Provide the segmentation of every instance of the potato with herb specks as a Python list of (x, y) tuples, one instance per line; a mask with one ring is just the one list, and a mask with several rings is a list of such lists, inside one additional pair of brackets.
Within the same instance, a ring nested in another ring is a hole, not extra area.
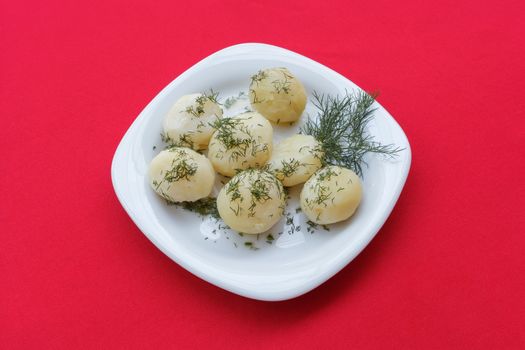
[(298, 134), (288, 138), (275, 145), (272, 155), (265, 169), (275, 175), (278, 179), (282, 181), (283, 185), (288, 187), (303, 183), (309, 179), (323, 165), (321, 160), (323, 154), (320, 143), (314, 137), (307, 135)]
[(283, 216), (286, 200), (284, 189), (280, 181), (276, 177), (269, 173), (258, 169), (250, 169), (241, 172), (232, 178), (221, 190), (217, 198), (217, 208), (221, 217), (228, 226), (239, 232), (251, 234), (256, 234), (264, 232), (271, 228)]
[(248, 112), (229, 118), (224, 118), (218, 121), (215, 125), (216, 130), (210, 141), (208, 156), (212, 163), (216, 171), (223, 175), (231, 177), (241, 170), (252, 168), (259, 168), (265, 165), (270, 157), (272, 151), (273, 133), (273, 129), (270, 123), (262, 116), (256, 112)]
[(294, 122), (299, 119), (305, 108), (307, 100), (306, 92), (304, 87), (301, 83), (287, 68), (280, 67), (261, 70), (256, 74), (251, 77), (251, 83), (249, 89), (249, 94), (251, 106), (269, 120), (278, 124)]
[(198, 93), (183, 96), (176, 101), (165, 117), (163, 124), (163, 137), (164, 141), (171, 145), (187, 147), (197, 150), (206, 149), (212, 134), (215, 130), (212, 126), (213, 123), (222, 117), (223, 113), (217, 102), (217, 94), (202, 94)]
[(317, 224), (330, 224), (342, 221), (347, 219), (354, 214), (361, 201), (362, 195), (362, 188), (360, 178), (351, 170), (337, 166), (328, 166), (318, 171), (305, 183), (300, 195), (301, 208), (309, 220)]
[(178, 147), (174, 147), (161, 151), (151, 162), (149, 168), (149, 174), (150, 184), (157, 193), (168, 201), (176, 202), (195, 201), (208, 196), (211, 192), (215, 181), (215, 173), (209, 160), (204, 156), (188, 148)]

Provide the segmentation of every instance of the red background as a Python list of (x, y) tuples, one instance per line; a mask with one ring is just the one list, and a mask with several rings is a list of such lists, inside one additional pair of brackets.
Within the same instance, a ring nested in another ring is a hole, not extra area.
[[(278, 348), (525, 349), (525, 225), (524, 221), (525, 71), (524, 1), (360, 1), (306, 1), (295, 3), (254, 1), (249, 4), (239, 1), (106, 1), (0, 1), (0, 108), (1, 114), (0, 145), (1, 238), (0, 245), (0, 348), (190, 348)], [(324, 285), (296, 300), (274, 303), (259, 302), (233, 295), (200, 280), (170, 261), (141, 234), (118, 203), (110, 182), (110, 165), (115, 148), (131, 122), (158, 91), (194, 63), (225, 46), (250, 41), (270, 43), (297, 51), (338, 71), (366, 89), (382, 91), (379, 100), (405, 129), (413, 149), (413, 165), (397, 207), (376, 238), (357, 259)]]

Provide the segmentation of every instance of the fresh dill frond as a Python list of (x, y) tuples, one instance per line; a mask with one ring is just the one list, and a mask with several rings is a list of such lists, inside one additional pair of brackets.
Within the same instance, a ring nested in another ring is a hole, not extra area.
[(363, 91), (359, 91), (352, 93), (346, 92), (344, 96), (337, 96), (325, 95), (314, 92), (313, 104), (319, 109), (318, 118), (309, 118), (301, 129), (301, 133), (313, 136), (321, 143), (324, 154), (323, 161), (326, 165), (337, 165), (351, 169), (361, 177), (363, 172), (363, 166), (368, 166), (363, 157), (368, 153), (375, 153), (394, 158), (403, 149), (391, 144), (384, 145), (378, 142), (367, 132), (366, 127), (373, 117), (373, 113), (376, 109), (372, 108), (376, 95), (367, 93)]

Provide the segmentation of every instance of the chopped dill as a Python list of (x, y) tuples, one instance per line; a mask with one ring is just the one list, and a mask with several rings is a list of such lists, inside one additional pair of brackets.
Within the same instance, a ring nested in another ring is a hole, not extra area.
[(170, 145), (174, 143), (173, 139), (166, 133), (162, 132), (160, 135), (162, 141), (167, 144)]
[(244, 242), (244, 246), (250, 249), (251, 250), (258, 250), (260, 249), (251, 242), (247, 241), (248, 242)]
[(286, 72), (286, 68), (280, 68), (279, 70), (282, 74), (283, 75), (283, 79), (277, 79), (272, 81), (271, 83), (278, 94), (282, 92), (286, 94), (288, 94), (291, 90), (291, 79), (293, 79), (293, 76), (292, 76)]
[(202, 216), (211, 216), (217, 219), (221, 219), (217, 207), (216, 198), (210, 197), (206, 197), (193, 202), (176, 202), (168, 201), (168, 204), (177, 206), (189, 211), (194, 212)]
[[(235, 176), (224, 186), (231, 203), (230, 210), (238, 217), (241, 213), (241, 203), (245, 200), (250, 200), (250, 205), (248, 208), (248, 217), (253, 217), (256, 212), (257, 205), (264, 203), (272, 198), (270, 194), (273, 189), (276, 188), (280, 199), (284, 198), (284, 191), (281, 183), (274, 176), (267, 172), (255, 169), (248, 169), (243, 171), (242, 171)], [(241, 192), (242, 187), (247, 189), (250, 193), (249, 196), (243, 196)], [(284, 205), (280, 208), (284, 211)]]
[(246, 156), (247, 152), (251, 147), (252, 153), (257, 149), (253, 146), (255, 141), (247, 127), (243, 123), (243, 119), (233, 118), (223, 118), (215, 121), (212, 125), (217, 131), (216, 134), (216, 138), (224, 147), (227, 151), (231, 151), (230, 159), (235, 162), (238, 158)]
[(181, 147), (194, 148), (194, 143), (191, 134), (193, 133), (189, 132), (187, 133), (181, 134), (178, 138), (178, 140), (172, 139), (169, 135), (165, 133), (161, 133), (161, 138), (163, 142), (167, 144), (166, 148), (169, 149), (175, 147)]
[(205, 97), (210, 101), (214, 103), (219, 104), (219, 92), (215, 92), (211, 87), (208, 92), (204, 92), (203, 95)]
[(183, 147), (193, 148), (194, 147), (194, 143), (191, 137), (191, 134), (189, 133), (185, 133), (179, 136), (179, 141), (174, 143), (173, 144), (173, 145)]
[(312, 199), (305, 198), (306, 205), (310, 208), (314, 207), (314, 205), (324, 205), (326, 208), (328, 200), (334, 201), (334, 197), (329, 185), (325, 181), (330, 181), (331, 177), (341, 174), (337, 172), (333, 166), (328, 166), (318, 171), (309, 181), (309, 190), (316, 196)]
[(188, 106), (185, 110), (185, 112), (192, 115), (197, 118), (201, 117), (204, 114), (205, 110), (204, 108), (207, 101), (217, 104), (219, 104), (218, 97), (219, 93), (212, 90), (214, 89), (210, 89), (209, 92), (205, 92), (195, 99), (194, 105)]
[(271, 199), (269, 186), (272, 182), (269, 182), (267, 178), (262, 178), (259, 174), (252, 184), (250, 189), (251, 197), (251, 204), (248, 210), (249, 212), (248, 216), (255, 216), (255, 209), (258, 203), (263, 203), (270, 199)]
[(251, 76), (251, 82), (250, 86), (254, 84), (259, 85), (257, 84), (269, 76), (265, 70), (259, 70), (255, 75)]
[(307, 232), (311, 233), (312, 234), (321, 226), (324, 230), (329, 231), (330, 231), (330, 228), (326, 225), (320, 225), (315, 223), (315, 222), (309, 220), (305, 223), (307, 223)]
[(227, 98), (223, 104), (226, 109), (230, 109), (237, 101), (242, 99), (245, 98), (246, 95), (244, 91), (240, 91), (237, 96), (232, 96)]
[[(165, 172), (163, 180), (164, 181), (171, 183), (184, 179), (187, 180), (196, 173), (198, 167), (196, 163), (186, 160), (188, 159), (174, 159), (169, 170)], [(180, 152), (181, 156), (182, 154), (184, 153)]]
[(249, 90), (251, 95), (253, 95), (253, 98), (252, 103), (254, 104), (258, 104), (264, 102), (264, 99), (260, 99), (257, 95), (255, 90), (253, 89), (251, 89)]
[(281, 168), (279, 169), (279, 173), (280, 173), (285, 177), (289, 177), (293, 175), (298, 169), (298, 168), (303, 165), (297, 160), (293, 158), (292, 157), (289, 161), (285, 160), (281, 160)]
[(239, 188), (240, 182), (240, 178), (238, 177), (234, 177), (227, 183), (226, 188), (226, 194), (230, 195), (230, 201), (234, 201), (238, 199), (242, 198)]
[(195, 106), (188, 106), (185, 111), (187, 113), (192, 115), (197, 118), (204, 114), (204, 103), (202, 104), (198, 104)]
[(171, 148), (167, 150), (170, 152), (177, 153), (178, 158), (174, 158), (171, 163), (169, 170), (162, 173), (163, 177), (161, 181), (154, 180), (152, 183), (156, 191), (160, 190), (163, 197), (169, 200), (171, 197), (160, 188), (162, 184), (166, 183), (170, 184), (182, 180), (189, 180), (197, 172), (198, 164), (193, 161), (186, 158), (187, 152), (183, 149), (175, 148)]
[[(241, 158), (245, 157), (249, 154), (253, 156), (260, 152), (264, 152), (268, 150), (268, 144), (264, 143), (259, 144), (252, 134), (245, 121), (252, 117), (246, 118), (225, 118), (219, 119), (212, 123), (210, 125), (217, 130), (214, 138), (224, 146), (225, 151), (229, 152), (229, 160), (234, 162)], [(224, 155), (221, 151), (217, 156), (222, 158)], [(263, 127), (262, 125), (258, 126), (259, 127)]]
[(256, 74), (251, 77), (251, 80), (249, 92), (252, 96), (252, 104), (256, 104), (264, 102), (264, 100), (259, 98), (256, 93), (255, 89), (253, 88), (254, 84), (258, 86), (260, 82), (268, 77), (268, 73), (264, 70), (259, 70)]
[(294, 220), (293, 216), (289, 213), (286, 213), (285, 224), (288, 228), (288, 229), (287, 233), (290, 235), (301, 230), (301, 226), (296, 226)]

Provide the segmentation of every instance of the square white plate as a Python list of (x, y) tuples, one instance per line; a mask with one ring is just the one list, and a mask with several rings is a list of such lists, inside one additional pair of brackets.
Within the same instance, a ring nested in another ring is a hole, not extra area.
[[(284, 219), (271, 230), (274, 241), (267, 243), (264, 235), (257, 237), (242, 237), (233, 231), (217, 228), (217, 222), (168, 205), (153, 192), (148, 183), (147, 171), (150, 160), (164, 147), (160, 139), (162, 119), (173, 103), (181, 96), (190, 93), (207, 91), (211, 88), (219, 92), (223, 102), (227, 96), (235, 96), (241, 91), (247, 92), (251, 76), (260, 69), (278, 66), (288, 67), (303, 83), (311, 101), (312, 91), (328, 94), (340, 94), (359, 88), (349, 80), (325, 66), (298, 54), (278, 47), (262, 44), (240, 44), (222, 50), (204, 59), (183, 73), (160, 92), (140, 114), (126, 132), (115, 153), (112, 165), (112, 180), (115, 191), (122, 205), (139, 228), (161, 251), (190, 272), (215, 285), (237, 294), (251, 298), (270, 301), (290, 299), (305, 293), (320, 285), (344, 267), (370, 242), (389, 216), (402, 190), (410, 168), (411, 154), (409, 143), (403, 131), (390, 114), (376, 102), (377, 109), (369, 128), (376, 141), (386, 144), (394, 144), (404, 149), (394, 161), (375, 156), (368, 158), (369, 167), (364, 170), (364, 197), (359, 209), (350, 220), (330, 226), (330, 230), (319, 229), (311, 233), (302, 212), (296, 213), (298, 189), (292, 190), (287, 210), (298, 230), (291, 233)], [(297, 133), (301, 123), (299, 125), (275, 127), (275, 139)], [(241, 111), (249, 103), (242, 99), (230, 109), (224, 109), (227, 117)], [(302, 122), (309, 116), (315, 117), (318, 113), (309, 101)]]

